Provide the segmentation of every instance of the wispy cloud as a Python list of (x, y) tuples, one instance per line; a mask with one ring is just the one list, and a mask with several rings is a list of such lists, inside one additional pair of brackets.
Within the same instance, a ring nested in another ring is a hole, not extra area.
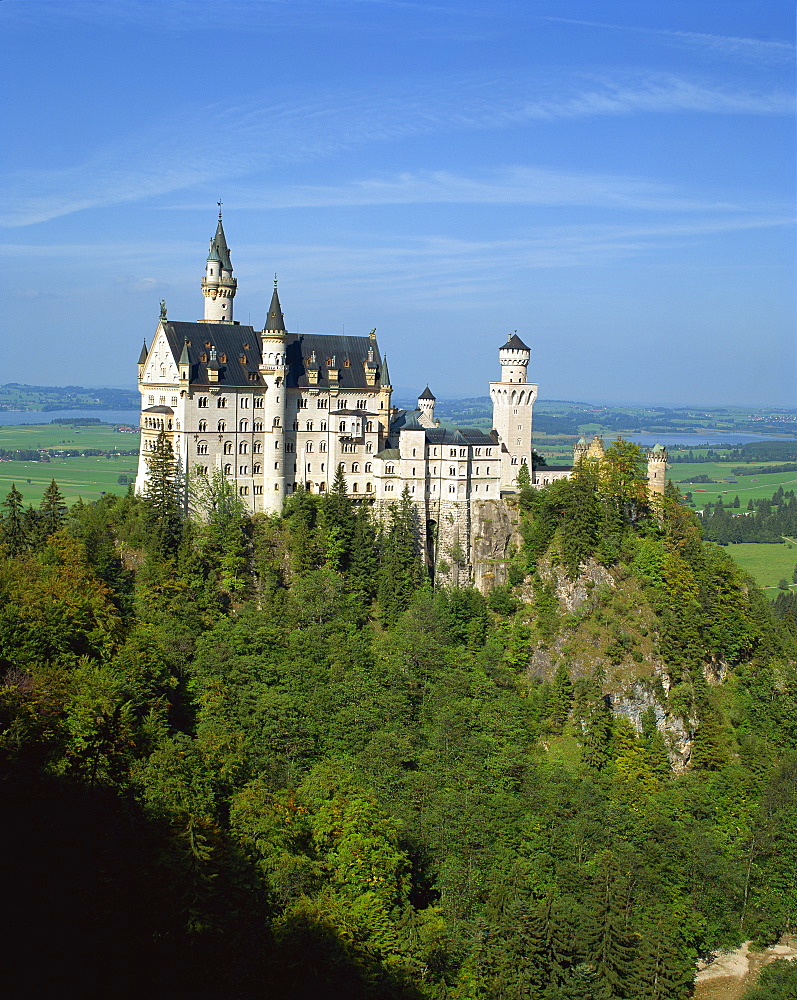
[(337, 186), (288, 185), (264, 191), (259, 187), (252, 193), (239, 189), (236, 200), (237, 209), (267, 210), (277, 208), (329, 207), (401, 204), (475, 204), (545, 206), (580, 206), (665, 212), (740, 212), (749, 207), (722, 202), (685, 198), (669, 186), (634, 177), (562, 172), (540, 168), (511, 166), (475, 178), (445, 171), (406, 172), (396, 176), (364, 179)]
[(794, 61), (795, 55), (795, 43), (786, 41), (721, 35), (706, 33), (671, 30), (544, 15), (539, 15), (541, 20), (614, 31), (625, 32), (657, 38), (678, 46), (696, 48), (737, 59), (774, 64)]
[(4, 226), (26, 226), (85, 209), (142, 200), (218, 180), (228, 184), (237, 178), (289, 164), (326, 158), (346, 150), (414, 135), (493, 130), (561, 119), (664, 113), (779, 115), (793, 111), (793, 95), (708, 86), (673, 76), (658, 76), (632, 80), (594, 80), (567, 94), (540, 95), (538, 87), (528, 81), (456, 81), (420, 98), (385, 92), (370, 95), (330, 94), (313, 101), (185, 109), (181, 115), (162, 120), (148, 135), (133, 135), (96, 150), (81, 163), (55, 170), (20, 169), (3, 182), (8, 208), (0, 218)]

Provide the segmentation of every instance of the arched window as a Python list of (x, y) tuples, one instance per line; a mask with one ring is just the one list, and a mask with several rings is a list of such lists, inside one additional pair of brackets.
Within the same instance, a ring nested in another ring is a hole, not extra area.
[(222, 433), (226, 431), (226, 422), (223, 420), (219, 420), (217, 426), (218, 432)]
[(371, 442), (368, 442), (367, 441), (365, 451), (366, 449), (366, 453), (370, 453), (369, 454), (373, 452), (373, 446)]
[(239, 454), (248, 454), (248, 442), (241, 442), (239, 445)]
[(261, 421), (255, 421), (253, 425), (253, 432), (258, 433), (263, 431), (263, 425)]
[(308, 441), (305, 445), (305, 451), (307, 452), (311, 452), (313, 451), (313, 447), (312, 442)]
[(253, 443), (253, 453), (259, 454), (262, 453), (262, 443), (258, 441)]
[(198, 398), (198, 404), (197, 404), (199, 408), (206, 408), (208, 405), (208, 398), (203, 396)]
[(226, 398), (224, 397), (219, 397), (217, 401), (217, 408), (225, 408), (226, 406)]
[(394, 474), (395, 470), (394, 465), (390, 464), (385, 467), (385, 473), (388, 474)]
[(229, 464), (225, 464), (223, 470), (225, 475), (231, 475), (232, 473), (232, 466)]
[(198, 429), (200, 433), (205, 433), (207, 430), (207, 420), (200, 420), (199, 422)]
[(248, 430), (248, 422), (245, 418), (239, 421), (239, 432), (246, 433)]
[(327, 422), (325, 421), (321, 421), (321, 425), (320, 428), (322, 432), (328, 431), (327, 430)]
[(359, 471), (359, 464), (357, 463), (353, 463), (352, 466), (352, 470), (351, 468), (352, 473), (358, 473)]
[(369, 433), (373, 431), (373, 421), (368, 420), (366, 424), (366, 432), (370, 432)]
[(207, 442), (199, 442), (197, 446), (197, 455), (206, 455), (208, 452), (208, 446)]
[(340, 421), (339, 426), (339, 432), (345, 432), (346, 428), (346, 424), (345, 421)]
[(253, 475), (257, 475), (261, 473), (262, 471), (262, 467), (260, 463), (255, 463), (253, 466)]
[(365, 489), (367, 493), (373, 492), (372, 491), (372, 485), (369, 481), (366, 485)]
[(319, 451), (323, 453), (325, 453), (327, 449), (327, 444), (325, 441), (321, 441), (319, 445)]
[(273, 419), (273, 427), (279, 427), (280, 425), (280, 417), (276, 415)]
[(239, 474), (243, 476), (249, 475), (248, 474), (248, 466), (244, 465), (240, 465), (242, 466), (239, 466)]
[(358, 485), (359, 484), (355, 483), (353, 485), (353, 492), (356, 493), (358, 492)]
[(224, 442), (223, 453), (226, 454), (233, 454), (233, 445), (231, 441)]
[(306, 430), (308, 431), (312, 431), (313, 429), (313, 421), (309, 419), (306, 423)]
[(364, 472), (368, 473), (372, 472), (372, 463), (369, 462), (365, 464)]

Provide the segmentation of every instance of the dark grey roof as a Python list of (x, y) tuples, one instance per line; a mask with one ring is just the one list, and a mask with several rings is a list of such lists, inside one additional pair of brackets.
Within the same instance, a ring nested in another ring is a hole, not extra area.
[(219, 213), (219, 218), (216, 233), (210, 245), (209, 260), (219, 260), (223, 269), (232, 271), (232, 267), (228, 248), (222, 224), (221, 213)]
[[(303, 334), (295, 337), (285, 346), (289, 369), (287, 387), (311, 387), (306, 372), (308, 364), (319, 369), (317, 385), (321, 387), (329, 385), (327, 361), (334, 358), (338, 379), (335, 385), (342, 389), (369, 389), (366, 381), (364, 363), (368, 361), (369, 349), (373, 351), (373, 362), (378, 367), (376, 387), (387, 384), (379, 376), (385, 374), (378, 348), (369, 337), (314, 334)], [(310, 360), (315, 351), (315, 362)]]
[(422, 399), (429, 399), (435, 402), (436, 398), (430, 390), (428, 384), (422, 394), (417, 398)]
[(190, 364), (190, 360), (188, 350), (188, 345), (185, 340), (179, 361), (180, 365)]
[(387, 357), (385, 356), (382, 368), (380, 375), (380, 384), (383, 386), (390, 386), (390, 379), (388, 371)]
[(546, 465), (544, 466), (536, 466), (534, 471), (538, 474), (543, 474), (546, 472), (571, 472), (573, 467), (570, 465)]
[(514, 333), (502, 347), (517, 350), (529, 351), (528, 346)]
[(385, 460), (395, 460), (400, 458), (400, 450), (397, 448), (387, 448), (379, 452), (376, 457)]
[[(163, 328), (175, 359), (181, 359), (186, 348), (190, 366), (189, 381), (196, 385), (209, 385), (207, 369), (214, 366), (207, 343), (216, 348), (218, 381), (211, 384), (222, 387), (251, 385), (249, 373), (257, 373), (261, 358), (261, 337), (252, 327), (231, 323), (220, 323), (163, 321)], [(319, 372), (316, 386), (329, 387), (326, 360), (334, 357), (339, 374), (338, 387), (345, 390), (367, 389), (364, 366), (371, 348), (377, 368), (377, 386), (382, 365), (378, 350), (368, 336), (362, 337), (307, 334), (291, 338), (286, 348), (289, 369), (287, 383), (289, 388), (311, 387), (306, 372), (307, 365), (313, 368), (312, 353), (316, 354), (315, 366)], [(208, 358), (206, 362), (199, 361), (202, 356)]]
[(265, 331), (285, 331), (285, 326), (284, 319), (280, 304), (275, 278), (275, 284), (265, 326)]
[(148, 355), (148, 351), (146, 343), (146, 340), (144, 340), (142, 349), (139, 358), (138, 364), (142, 365), (146, 363)]
[(494, 446), (498, 443), (492, 436), (478, 429), (468, 428), (447, 429), (443, 428), (432, 428), (426, 430), (426, 438), (429, 443), (456, 446), (466, 445), (471, 446)]
[[(260, 335), (252, 327), (229, 323), (182, 322), (164, 321), (163, 327), (174, 357), (182, 360), (183, 351), (187, 350), (190, 382), (197, 385), (209, 385), (207, 374), (208, 367), (217, 367), (218, 381), (211, 384), (221, 386), (250, 385), (249, 372), (260, 363), (261, 351)], [(205, 344), (211, 344), (216, 350), (216, 363), (210, 361), (210, 350)], [(208, 358), (207, 362), (199, 361), (202, 356)], [(240, 357), (247, 357), (243, 363)]]

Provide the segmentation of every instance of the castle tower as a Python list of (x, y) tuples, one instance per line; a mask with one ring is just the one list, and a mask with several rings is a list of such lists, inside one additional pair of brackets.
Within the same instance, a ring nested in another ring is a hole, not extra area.
[(648, 494), (651, 498), (657, 495), (663, 495), (665, 491), (668, 453), (665, 447), (657, 443), (647, 454), (647, 470)]
[(574, 451), (573, 464), (574, 468), (579, 462), (586, 459), (588, 451), (588, 445), (584, 437), (581, 437), (575, 445), (573, 451)]
[(436, 399), (427, 385), (425, 389), (418, 399), (418, 408), (420, 411), (419, 423), (426, 428), (431, 428), (436, 426), (434, 415)]
[(233, 322), (233, 300), (237, 290), (237, 281), (233, 276), (233, 271), (222, 223), (222, 214), (220, 208), (216, 233), (210, 244), (205, 273), (202, 283), (202, 291), (205, 299), (204, 322)]
[(500, 350), (501, 382), (490, 382), (490, 394), (493, 405), (493, 426), (501, 446), (501, 490), (515, 490), (517, 476), (523, 463), (532, 470), (532, 418), (533, 404), (536, 399), (538, 385), (527, 381), (527, 369), (530, 358), (530, 350), (514, 332)]
[(287, 333), (277, 289), (277, 279), (275, 275), (273, 292), (264, 329), (261, 336), (262, 348), (260, 370), (266, 389), (264, 401), (264, 463), (263, 502), (264, 510), (269, 513), (279, 513), (286, 493), (285, 458), (285, 443), (287, 388), (286, 384), (288, 371), (286, 352)]

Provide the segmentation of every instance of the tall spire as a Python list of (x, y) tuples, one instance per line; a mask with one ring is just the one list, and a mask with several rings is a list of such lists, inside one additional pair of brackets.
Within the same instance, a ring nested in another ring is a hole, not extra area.
[(275, 273), (274, 282), (274, 287), (265, 326), (264, 331), (285, 331), (285, 326), (284, 319), (278, 294), (278, 280)]
[(386, 354), (382, 359), (382, 369), (380, 375), (380, 384), (383, 386), (390, 386), (390, 378), (388, 370), (387, 359)]
[(219, 202), (219, 213), (216, 232), (210, 244), (205, 273), (202, 283), (202, 288), (205, 299), (205, 308), (204, 321), (209, 322), (233, 322), (233, 301), (237, 288), (237, 282), (233, 275), (233, 270), (222, 221), (221, 202)]

